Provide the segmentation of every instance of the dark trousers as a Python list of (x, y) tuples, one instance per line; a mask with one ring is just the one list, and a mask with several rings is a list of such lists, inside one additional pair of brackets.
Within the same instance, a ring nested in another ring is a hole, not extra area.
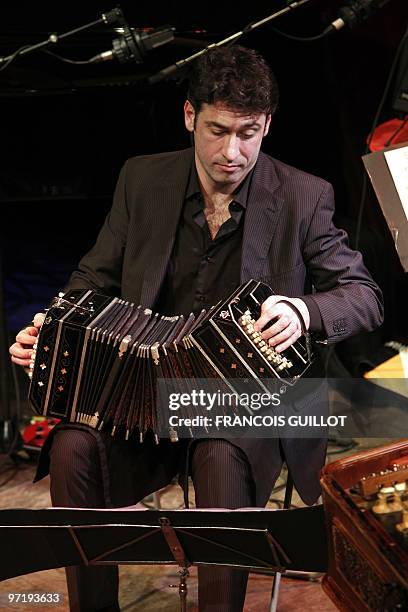
[[(192, 446), (190, 468), (195, 490), (197, 507), (217, 507), (233, 509), (255, 505), (255, 491), (250, 467), (244, 452), (226, 440), (200, 440)], [(86, 432), (72, 429), (57, 432), (50, 451), (51, 498), (54, 506), (91, 508), (105, 506), (99, 451), (96, 439)], [(118, 570), (116, 566), (102, 567), (77, 566), (66, 569), (70, 608), (73, 612), (87, 612), (119, 610), (118, 601)], [(200, 567), (198, 571), (199, 583), (199, 612), (239, 612), (243, 609), (248, 572), (223, 568), (208, 568)], [(135, 504), (141, 498), (133, 500)]]

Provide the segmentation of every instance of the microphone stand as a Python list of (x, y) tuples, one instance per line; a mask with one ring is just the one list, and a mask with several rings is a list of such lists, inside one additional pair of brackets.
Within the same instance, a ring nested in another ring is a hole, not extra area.
[(277, 18), (309, 2), (311, 0), (301, 0), (292, 2), (286, 7), (256, 22), (252, 22), (242, 30), (233, 34), (222, 40), (216, 43), (212, 43), (203, 49), (190, 56), (175, 63), (161, 70), (153, 76), (149, 78), (149, 84), (153, 85), (165, 79), (170, 77), (208, 51), (209, 49), (218, 47), (235, 42), (238, 39), (245, 34), (249, 33), (272, 20)]
[[(9, 374), (11, 366), (7, 349), (9, 343), (8, 339), (4, 293), (3, 262), (3, 257), (0, 249), (0, 452), (8, 453), (12, 451), (15, 445), (13, 441), (17, 435), (18, 422), (18, 414), (12, 414), (9, 379)], [(0, 57), (0, 70), (6, 68), (9, 63), (18, 56), (25, 55), (44, 48), (51, 44), (56, 44), (61, 40), (78, 33), (103, 23), (109, 25), (117, 23), (123, 26), (127, 25), (122, 12), (120, 8), (116, 8), (103, 14), (101, 18), (72, 30), (61, 34), (53, 33), (44, 41), (17, 49), (15, 52), (5, 57)]]
[(104, 14), (103, 13), (101, 18), (79, 27), (61, 34), (51, 33), (47, 39), (41, 42), (35, 44), (22, 47), (13, 53), (5, 57), (0, 57), (0, 66), (12, 61), (16, 57), (25, 55), (44, 48), (51, 44), (55, 44), (66, 38), (101, 24), (112, 25), (118, 23), (122, 26), (126, 24), (122, 10), (120, 8), (116, 8)]
[[(252, 22), (242, 30), (231, 35), (217, 43), (213, 43), (198, 52), (163, 69), (149, 79), (149, 84), (154, 84), (174, 74), (192, 62), (211, 48), (218, 47), (234, 42), (242, 36), (275, 19), (311, 1), (309, 0), (292, 1), (284, 8), (256, 22)], [(61, 40), (101, 24), (111, 25), (117, 23), (124, 27), (128, 27), (121, 8), (116, 8), (103, 14), (101, 18), (79, 27), (61, 34), (51, 33), (47, 39), (41, 42), (18, 49), (13, 53), (4, 57), (0, 57), (0, 70), (18, 56), (22, 56), (44, 48), (57, 43)], [(8, 399), (8, 391), (7, 370), (6, 366), (7, 358), (2, 347), (6, 345), (6, 332), (5, 309), (3, 301), (0, 297), (0, 396), (3, 407), (5, 426), (10, 421), (10, 405)], [(1, 258), (0, 260), (0, 292), (3, 292), (3, 281), (1, 271)], [(0, 446), (5, 433), (0, 434)]]

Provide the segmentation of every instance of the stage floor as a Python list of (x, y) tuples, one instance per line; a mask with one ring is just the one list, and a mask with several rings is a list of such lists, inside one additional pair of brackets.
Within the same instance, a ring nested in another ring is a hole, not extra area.
[[(178, 581), (177, 567), (171, 566), (129, 566), (121, 565), (120, 570), (120, 603), (122, 611), (131, 612), (162, 611), (175, 612), (179, 610), (177, 589), (168, 587)], [(0, 609), (19, 610), (27, 612), (37, 612), (48, 609), (57, 612), (69, 610), (64, 570), (59, 569), (35, 573), (0, 582)], [(26, 462), (16, 471), (11, 470), (0, 477), (0, 497), (0, 508), (42, 508), (50, 506), (48, 477), (35, 485), (31, 483), (35, 467), (35, 462)], [(337, 609), (323, 591), (319, 579), (313, 581), (300, 579), (282, 578), (278, 608), (279, 612), (333, 612)], [(269, 608), (272, 581), (271, 577), (251, 573), (248, 586), (244, 612), (267, 612)], [(60, 603), (50, 605), (6, 604), (8, 593), (59, 593)], [(176, 485), (172, 485), (161, 492), (159, 497), (161, 507), (172, 509), (182, 507), (182, 497), (180, 488)], [(197, 576), (196, 569), (192, 568), (189, 580), (188, 611), (197, 610)], [(330, 461), (364, 448), (389, 443), (391, 440), (358, 440), (359, 446), (349, 451), (329, 455)], [(273, 500), (283, 498), (283, 488), (272, 495)], [(295, 493), (293, 503), (298, 506), (304, 505)], [(153, 499), (149, 498), (143, 501), (150, 507), (153, 503)], [(275, 501), (270, 501), (270, 507), (276, 507)], [(2, 562), (6, 562), (6, 554), (4, 550)], [(0, 461), (5, 458), (0, 455)]]

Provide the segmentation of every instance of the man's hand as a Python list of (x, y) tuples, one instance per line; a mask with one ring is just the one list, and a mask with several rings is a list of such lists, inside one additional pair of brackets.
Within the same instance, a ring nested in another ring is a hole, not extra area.
[(27, 368), (29, 367), (34, 345), (37, 339), (39, 329), (44, 321), (45, 315), (42, 313), (37, 313), (33, 320), (33, 326), (28, 326), (19, 332), (16, 337), (16, 342), (10, 347), (9, 352), (11, 356), (11, 360), (15, 363), (24, 367)]
[(306, 329), (308, 329), (310, 322), (310, 317), (308, 309), (305, 303), (299, 298), (290, 298), (278, 295), (272, 295), (261, 305), (261, 316), (256, 322), (254, 326), (255, 331), (261, 331), (270, 321), (274, 320), (273, 324), (262, 332), (262, 337), (270, 346), (274, 347), (277, 352), (281, 352), (293, 344), (302, 335), (302, 327), (297, 312), (287, 304), (280, 302), (280, 300), (285, 300), (291, 303), (299, 310), (303, 317)]

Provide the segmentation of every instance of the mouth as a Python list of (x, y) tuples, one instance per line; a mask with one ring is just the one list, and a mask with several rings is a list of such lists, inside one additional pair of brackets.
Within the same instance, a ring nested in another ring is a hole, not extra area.
[(240, 165), (230, 165), (217, 163), (216, 166), (220, 168), (222, 171), (231, 173), (235, 171), (241, 167)]

